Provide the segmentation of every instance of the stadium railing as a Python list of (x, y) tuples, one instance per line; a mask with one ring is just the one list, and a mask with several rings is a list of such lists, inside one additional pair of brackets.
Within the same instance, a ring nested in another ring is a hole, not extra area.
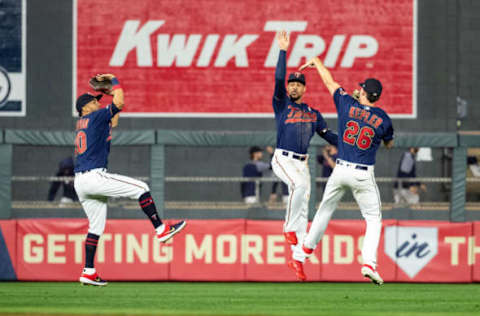
[[(275, 132), (228, 132), (206, 131), (143, 130), (141, 131), (117, 131), (113, 140), (113, 146), (123, 146), (144, 145), (150, 147), (150, 175), (143, 180), (149, 180), (151, 190), (156, 200), (159, 211), (162, 216), (165, 209), (165, 183), (178, 182), (232, 182), (251, 181), (252, 179), (237, 177), (168, 177), (165, 170), (166, 160), (165, 149), (169, 146), (199, 146), (232, 147), (239, 146), (246, 147), (254, 145), (267, 146), (275, 143)], [(467, 147), (480, 147), (480, 135), (470, 134), (442, 133), (400, 134), (396, 136), (395, 147), (417, 147), (452, 148), (451, 177), (416, 178), (415, 181), (449, 183), (450, 187), (449, 220), (456, 222), (465, 221), (466, 193), (466, 183), (478, 179), (466, 178), (467, 162)], [(20, 145), (47, 146), (71, 146), (74, 142), (74, 133), (69, 131), (39, 131), (6, 129), (2, 131), (0, 142), (0, 218), (10, 218), (12, 205), (11, 191), (12, 181), (28, 181), (29, 179), (12, 175), (12, 147)], [(314, 137), (308, 154), (313, 157), (317, 156), (318, 147), (326, 144), (321, 138)], [(316, 190), (312, 190), (310, 201), (310, 209), (314, 209), (317, 200)], [(314, 159), (310, 159), (309, 164), (312, 175), (316, 175), (318, 166)], [(327, 179), (312, 176), (312, 188), (319, 182), (325, 182)], [(253, 179), (256, 183), (278, 181), (272, 178)], [(377, 182), (394, 182), (397, 178), (377, 178)], [(43, 180), (53, 180), (49, 178)]]

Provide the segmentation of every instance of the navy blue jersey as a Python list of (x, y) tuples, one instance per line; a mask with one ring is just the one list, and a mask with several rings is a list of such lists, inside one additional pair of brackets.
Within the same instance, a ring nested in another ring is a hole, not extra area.
[(108, 156), (110, 151), (111, 129), (111, 118), (120, 111), (114, 104), (111, 104), (105, 108), (93, 112), (81, 117), (77, 122), (76, 128), (75, 149), (76, 162), (74, 172), (81, 172), (97, 168), (107, 168), (108, 160)]
[(275, 75), (275, 89), (273, 99), (273, 107), (275, 115), (277, 130), (277, 148), (295, 152), (301, 154), (306, 154), (311, 140), (315, 132), (332, 144), (336, 146), (338, 141), (337, 135), (327, 130), (327, 125), (320, 112), (310, 107), (306, 104), (298, 104), (294, 102), (287, 96), (287, 92), (285, 87), (286, 65), (286, 51), (281, 49)]
[(338, 114), (338, 131), (339, 135), (338, 154), (338, 158), (355, 163), (367, 165), (375, 165), (376, 150), (380, 147), (382, 140), (389, 141), (393, 139), (393, 128), (391, 120), (383, 109), (376, 107), (371, 107), (363, 105), (346, 93), (343, 88), (338, 88), (333, 95)]

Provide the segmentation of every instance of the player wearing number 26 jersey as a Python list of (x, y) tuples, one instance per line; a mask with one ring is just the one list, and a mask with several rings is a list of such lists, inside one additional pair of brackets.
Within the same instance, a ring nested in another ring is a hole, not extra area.
[(389, 141), (393, 139), (393, 129), (391, 120), (384, 110), (380, 108), (363, 105), (346, 93), (343, 88), (338, 88), (333, 95), (338, 114), (338, 134), (340, 138), (338, 144), (338, 158), (350, 162), (365, 165), (375, 165), (376, 150), (380, 147), (382, 141)]
[(382, 141), (388, 149), (393, 145), (393, 127), (389, 116), (375, 104), (380, 97), (382, 90), (382, 84), (376, 79), (370, 78), (361, 83), (360, 97), (358, 101), (348, 95), (340, 85), (334, 81), (329, 71), (318, 58), (314, 58), (300, 68), (303, 69), (309, 66), (315, 66), (323, 81), (333, 98), (338, 114), (338, 156), (335, 167), (327, 182), (322, 200), (315, 216), (310, 230), (305, 238), (302, 249), (306, 256), (311, 254), (323, 236), (331, 217), (347, 188), (351, 190), (360, 208), (362, 215), (366, 221), (366, 230), (362, 250), (363, 265), (361, 269), (362, 275), (378, 285), (383, 284), (383, 281), (376, 269), (377, 250), (380, 238), (382, 225), (381, 220), (381, 205), (379, 192), (374, 176), (375, 155)]

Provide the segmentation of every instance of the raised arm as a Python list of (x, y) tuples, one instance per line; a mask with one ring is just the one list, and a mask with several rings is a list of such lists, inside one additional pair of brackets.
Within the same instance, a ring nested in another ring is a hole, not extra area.
[(315, 67), (317, 70), (323, 82), (329, 91), (332, 96), (334, 93), (341, 86), (336, 82), (335, 82), (330, 72), (324, 65), (317, 56), (300, 67), (300, 71), (308, 67)]
[(275, 72), (275, 81), (274, 100), (274, 104), (276, 100), (277, 101), (283, 100), (286, 96), (285, 80), (286, 74), (286, 54), (289, 44), (289, 38), (285, 31), (282, 31), (277, 34), (277, 38), (278, 44), (280, 48), (279, 56)]
[[(119, 84), (118, 79), (114, 78), (113, 77), (112, 82), (113, 83), (114, 83), (112, 91), (113, 95), (113, 102), (117, 108), (121, 110), (123, 108), (124, 104), (124, 94), (123, 90)], [(116, 113), (113, 117), (111, 121), (112, 125), (112, 129), (118, 126), (119, 117), (120, 113)]]
[[(97, 80), (101, 81), (107, 79), (112, 81), (112, 89), (110, 93), (109, 94), (113, 96), (113, 101), (112, 103), (121, 111), (124, 105), (124, 94), (123, 89), (120, 85), (118, 79), (112, 74), (100, 74), (102, 75), (97, 75)], [(116, 127), (118, 126), (119, 116), (120, 113), (116, 113), (111, 119), (112, 127)]]

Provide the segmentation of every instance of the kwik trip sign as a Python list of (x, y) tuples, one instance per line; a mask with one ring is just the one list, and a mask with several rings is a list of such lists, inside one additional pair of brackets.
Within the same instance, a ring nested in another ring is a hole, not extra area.
[[(294, 71), (309, 58), (319, 56), (332, 71), (335, 78), (349, 93), (358, 87), (358, 83), (369, 77), (377, 77), (385, 85), (380, 104), (393, 117), (416, 118), (415, 91), (415, 35), (416, 1), (408, 0), (380, 3), (375, 0), (358, 1), (344, 0), (341, 7), (326, 0), (311, 1), (279, 2), (275, 0), (215, 1), (158, 1), (152, 0), (116, 1), (115, 10), (111, 10), (111, 0), (82, 0), (75, 3), (74, 94), (78, 95), (89, 90), (88, 79), (94, 74), (102, 72), (114, 73), (118, 76), (127, 94), (127, 106), (123, 112), (133, 116), (262, 116), (271, 117), (273, 112), (271, 106), (274, 82), (274, 73), (279, 51), (274, 35), (280, 30), (285, 30), (291, 34), (287, 65), (289, 71)], [(308, 91), (304, 100), (327, 116), (335, 116), (335, 107), (315, 70), (306, 71)]]
[[(237, 220), (190, 220), (185, 230), (166, 244), (159, 243), (148, 220), (108, 220), (105, 232), (100, 239), (96, 257), (96, 268), (106, 280), (181, 280), (204, 281), (295, 281), (295, 277), (286, 264), (291, 257), (291, 252), (282, 235), (282, 221)], [(382, 235), (378, 252), (378, 270), (386, 282), (480, 282), (480, 222), (455, 223), (435, 221), (408, 221), (384, 220)], [(77, 279), (84, 263), (84, 242), (89, 223), (84, 219), (24, 219), (20, 220), (0, 221), (0, 280), (56, 280), (73, 281)], [(364, 236), (364, 222), (360, 220), (331, 220), (323, 239), (305, 265), (305, 270), (310, 281), (365, 281), (360, 273), (362, 262), (361, 252)]]

